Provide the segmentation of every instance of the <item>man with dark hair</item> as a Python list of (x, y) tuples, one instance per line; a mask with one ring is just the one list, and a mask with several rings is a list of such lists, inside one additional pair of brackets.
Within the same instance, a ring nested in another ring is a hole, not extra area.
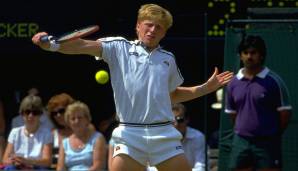
[(205, 171), (205, 149), (206, 151), (205, 145), (206, 143), (204, 134), (198, 130), (195, 129), (188, 126), (189, 118), (186, 107), (181, 103), (177, 103), (172, 105), (172, 110), (175, 117), (174, 127), (181, 133), (183, 137), (181, 141), (182, 143), (182, 147), (185, 153), (185, 155), (189, 163), (192, 168), (192, 171)]
[(262, 171), (277, 171), (281, 170), (281, 142), (282, 134), (286, 127), (289, 121), (292, 107), (289, 102), (289, 97), (286, 85), (279, 76), (264, 65), (266, 54), (266, 48), (264, 40), (259, 36), (246, 36), (240, 43), (238, 47), (238, 52), (243, 65), (237, 74), (227, 86), (225, 112), (230, 115), (234, 124), (234, 135), (233, 139), (230, 163), (230, 167), (238, 171), (251, 171), (255, 170)]
[[(188, 126), (189, 118), (186, 107), (181, 103), (176, 103), (172, 105), (172, 111), (175, 117), (174, 126), (182, 135), (181, 143), (182, 145), (181, 147), (184, 151), (186, 157), (192, 169), (192, 171), (205, 171), (205, 156), (205, 152), (206, 148), (205, 147), (205, 143), (206, 143), (204, 134), (198, 130), (195, 129)], [(154, 167), (150, 167), (146, 169), (148, 170), (146, 171), (156, 171), (158, 170)]]

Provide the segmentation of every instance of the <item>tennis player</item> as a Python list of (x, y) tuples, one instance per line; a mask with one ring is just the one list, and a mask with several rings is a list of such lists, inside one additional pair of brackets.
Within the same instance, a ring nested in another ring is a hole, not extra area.
[(136, 26), (136, 31), (138, 39), (134, 41), (130, 41), (122, 37), (110, 37), (98, 39), (97, 41), (79, 39), (63, 43), (59, 46), (46, 43), (40, 41), (41, 36), (48, 35), (44, 31), (34, 35), (32, 39), (33, 43), (46, 50), (56, 51), (66, 54), (84, 54), (95, 56), (99, 59), (105, 61), (108, 65), (110, 70), (112, 89), (113, 87), (116, 111), (120, 121), (119, 127), (114, 130), (112, 136), (115, 142), (112, 166), (111, 171), (131, 171), (144, 170), (148, 164), (156, 166), (159, 171), (179, 170), (180, 171), (190, 171), (191, 169), (182, 150), (181, 141), (182, 135), (173, 126), (174, 117), (171, 108), (171, 104), (191, 100), (212, 92), (225, 85), (231, 80), (233, 73), (228, 71), (219, 74), (217, 67), (212, 75), (204, 84), (191, 87), (182, 87), (183, 79), (175, 62), (174, 55), (161, 47), (159, 43), (166, 34), (167, 30), (172, 26), (173, 19), (169, 11), (158, 5), (154, 4), (145, 4), (139, 8)]

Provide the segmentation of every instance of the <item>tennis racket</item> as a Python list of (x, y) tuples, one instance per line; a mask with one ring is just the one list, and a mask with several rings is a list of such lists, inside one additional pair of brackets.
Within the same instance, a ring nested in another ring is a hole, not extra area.
[(41, 37), (40, 40), (41, 42), (45, 42), (54, 41), (57, 43), (61, 43), (74, 40), (80, 38), (87, 36), (99, 30), (99, 26), (97, 25), (92, 25), (90, 26), (85, 27), (69, 32), (64, 34), (58, 37), (57, 37), (50, 35), (46, 35)]

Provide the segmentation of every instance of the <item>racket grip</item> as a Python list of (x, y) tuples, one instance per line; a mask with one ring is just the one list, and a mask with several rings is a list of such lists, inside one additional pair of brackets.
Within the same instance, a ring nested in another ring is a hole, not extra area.
[(45, 35), (40, 37), (40, 41), (45, 43), (48, 42), (49, 42), (55, 39), (53, 36), (49, 35)]
[(42, 36), (40, 37), (40, 41), (46, 43), (44, 42), (49, 42), (50, 40), (49, 41), (49, 36), (47, 35)]

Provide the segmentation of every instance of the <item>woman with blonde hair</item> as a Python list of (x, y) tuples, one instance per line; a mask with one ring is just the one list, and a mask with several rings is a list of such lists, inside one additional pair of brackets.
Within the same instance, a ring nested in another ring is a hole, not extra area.
[(69, 105), (68, 104), (64, 117), (66, 122), (72, 130), (72, 134), (68, 137), (63, 140), (59, 150), (59, 156), (58, 161), (57, 170), (61, 171), (62, 170), (100, 170), (104, 168), (106, 159), (106, 142), (104, 136), (100, 133), (91, 128), (90, 129), (91, 117), (90, 110), (86, 104), (79, 101), (77, 101)]

